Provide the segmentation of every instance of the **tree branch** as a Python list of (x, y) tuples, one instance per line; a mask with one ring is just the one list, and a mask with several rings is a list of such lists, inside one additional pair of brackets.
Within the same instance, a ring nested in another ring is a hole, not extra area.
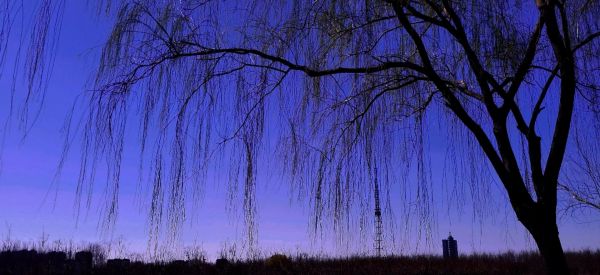
[(575, 67), (573, 55), (573, 51), (567, 47), (559, 29), (556, 16), (553, 5), (545, 5), (541, 10), (542, 14), (545, 18), (546, 22), (546, 30), (560, 69), (561, 82), (560, 86), (561, 90), (558, 113), (554, 128), (554, 132), (546, 166), (544, 172), (544, 181), (549, 185), (546, 194), (552, 200), (551, 203), (556, 206), (556, 189), (558, 177), (564, 157), (569, 133), (571, 126), (571, 121), (574, 105), (575, 90), (576, 86), (575, 71)]
[(527, 73), (530, 69), (536, 54), (539, 41), (544, 24), (544, 19), (540, 16), (537, 23), (534, 31), (529, 41), (525, 56), (521, 62), (515, 74), (512, 78), (512, 82), (504, 98), (505, 102), (503, 108), (506, 112), (515, 105), (514, 98), (522, 83)]
[(558, 182), (558, 186), (565, 191), (576, 201), (583, 205), (594, 208), (600, 210), (600, 201), (598, 202), (594, 202), (583, 197), (577, 192), (573, 190), (569, 187), (566, 185), (559, 183)]
[(192, 44), (203, 49), (200, 51), (195, 51), (174, 55), (171, 59), (183, 57), (206, 56), (225, 53), (225, 54), (244, 55), (254, 55), (266, 60), (275, 62), (287, 67), (291, 70), (304, 72), (308, 76), (313, 77), (317, 77), (338, 74), (363, 74), (374, 73), (396, 68), (403, 68), (413, 70), (418, 72), (422, 72), (423, 68), (411, 62), (405, 61), (386, 61), (376, 66), (360, 67), (342, 67), (342, 66), (330, 69), (320, 70), (313, 69), (305, 65), (301, 65), (281, 57), (269, 54), (265, 52), (253, 49), (239, 48), (224, 48), (220, 49), (206, 48), (193, 42)]
[[(446, 100), (448, 106), (473, 134), (496, 171), (509, 195), (513, 206), (518, 215), (525, 211), (529, 211), (533, 202), (522, 181), (515, 180), (515, 175), (520, 171), (509, 171), (502, 160), (487, 135), (476, 121), (469, 115), (455, 96), (448, 88), (445, 83), (437, 73), (434, 68), (430, 59), (425, 45), (420, 36), (412, 26), (405, 13), (402, 4), (394, 1), (392, 5), (397, 15), (399, 21), (414, 42), (422, 62), (425, 69), (425, 74), (428, 75)], [(487, 81), (482, 84), (487, 85)]]

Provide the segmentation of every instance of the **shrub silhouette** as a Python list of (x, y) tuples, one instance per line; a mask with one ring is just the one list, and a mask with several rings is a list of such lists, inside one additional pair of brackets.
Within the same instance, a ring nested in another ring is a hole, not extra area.
[(225, 258), (220, 258), (216, 260), (216, 266), (218, 269), (222, 269), (228, 267), (230, 263), (228, 262), (230, 261)]
[(289, 270), (291, 268), (292, 264), (291, 260), (285, 255), (281, 254), (274, 254), (265, 261), (265, 264), (268, 268), (273, 269), (285, 271)]

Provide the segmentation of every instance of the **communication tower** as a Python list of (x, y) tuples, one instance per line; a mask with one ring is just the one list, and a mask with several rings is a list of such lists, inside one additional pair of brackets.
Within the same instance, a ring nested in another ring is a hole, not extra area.
[(382, 246), (383, 238), (383, 229), (381, 215), (380, 201), (379, 190), (379, 186), (377, 178), (377, 171), (375, 168), (374, 187), (375, 213), (375, 235), (374, 246), (376, 253), (376, 257), (381, 257), (383, 248)]

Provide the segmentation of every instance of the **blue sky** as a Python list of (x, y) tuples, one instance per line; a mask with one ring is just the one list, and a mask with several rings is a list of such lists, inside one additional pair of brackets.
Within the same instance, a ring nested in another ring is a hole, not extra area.
[[(9, 130), (2, 155), (4, 161), (0, 178), (0, 235), (24, 241), (36, 241), (45, 233), (52, 240), (72, 240), (76, 243), (107, 242), (123, 239), (129, 251), (145, 252), (148, 239), (147, 220), (147, 195), (137, 187), (137, 154), (125, 155), (119, 216), (114, 228), (107, 233), (99, 225), (99, 210), (102, 206), (104, 191), (101, 181), (94, 189), (92, 206), (82, 211), (78, 220), (74, 208), (76, 181), (79, 166), (77, 149), (71, 152), (57, 186), (51, 184), (61, 155), (64, 136), (61, 130), (71, 105), (85, 91), (87, 82), (92, 76), (101, 47), (107, 36), (111, 21), (97, 15), (82, 1), (67, 1), (54, 70), (39, 119), (25, 139), (14, 124)], [(386, 243), (387, 250), (396, 253), (441, 253), (441, 240), (450, 230), (459, 243), (459, 252), (492, 252), (535, 249), (535, 245), (523, 228), (515, 219), (512, 211), (506, 204), (506, 197), (498, 185), (491, 186), (497, 207), (486, 210), (483, 222), (475, 218), (468, 201), (464, 211), (448, 210), (447, 188), (443, 188), (442, 176), (433, 172), (436, 222), (432, 224), (432, 240), (428, 244), (424, 236), (418, 237), (417, 231), (402, 229), (403, 225), (411, 221), (396, 220), (396, 244)], [(356, 229), (344, 244), (337, 243), (334, 235), (324, 232), (321, 238), (313, 238), (309, 225), (310, 212), (307, 201), (295, 200), (287, 187), (278, 176), (263, 173), (259, 176), (258, 199), (258, 245), (266, 254), (275, 251), (338, 255), (361, 253), (372, 253), (372, 228), (366, 228), (363, 236)], [(244, 239), (243, 219), (239, 210), (228, 211), (225, 186), (216, 175), (214, 181), (209, 180), (202, 200), (196, 208), (192, 206), (179, 240), (171, 249), (198, 244), (213, 258), (228, 244), (242, 244)], [(600, 249), (600, 216), (598, 212), (587, 212), (575, 217), (562, 217), (559, 226), (563, 245), (567, 250)], [(0, 82), (0, 119), (6, 119), (14, 51), (11, 51)], [(433, 140), (431, 148), (432, 171), (440, 171), (444, 161), (444, 150)], [(136, 140), (129, 140), (125, 146), (135, 152)], [(23, 80), (18, 80), (17, 93), (24, 91)], [(9, 43), (13, 49), (18, 43), (14, 34)], [(32, 1), (25, 1), (26, 9), (32, 9)], [(369, 220), (366, 225), (373, 225)]]

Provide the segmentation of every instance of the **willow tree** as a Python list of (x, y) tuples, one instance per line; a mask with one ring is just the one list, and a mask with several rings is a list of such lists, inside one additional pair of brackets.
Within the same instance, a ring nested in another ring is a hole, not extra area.
[[(2, 107), (9, 109), (9, 118), (4, 121), (4, 131), (8, 131), (13, 117), (17, 117), (19, 128), (25, 136), (40, 115), (45, 93), (51, 77), (56, 55), (65, 2), (64, 0), (44, 0), (39, 2), (30, 14), (23, 1), (13, 0), (5, 0), (0, 5), (0, 78), (11, 78), (11, 87), (3, 87), (2, 92), (10, 94), (8, 103)], [(23, 88), (23, 93), (19, 90)]]
[(600, 211), (600, 159), (600, 142), (597, 138), (600, 134), (600, 120), (596, 117), (593, 121), (589, 121), (587, 125), (587, 132), (577, 129), (574, 138), (574, 148), (568, 158), (566, 170), (561, 178), (558, 185), (559, 189), (565, 191), (567, 195), (571, 198), (565, 202), (564, 211), (568, 214), (576, 214), (581, 210), (596, 211)]
[[(428, 126), (434, 120), (447, 132), (446, 146), (457, 177), (467, 176), (472, 189), (496, 180), (502, 183), (517, 218), (532, 235), (551, 273), (569, 273), (557, 229), (557, 186), (569, 138), (574, 110), (594, 102), (598, 64), (598, 3), (589, 0), (463, 1), (444, 0), (350, 1), (145, 1), (105, 1), (107, 11), (117, 18), (102, 54), (85, 124), (80, 192), (93, 180), (100, 158), (107, 157), (110, 193), (107, 221), (113, 220), (116, 213), (123, 146), (129, 115), (138, 113), (141, 157), (150, 154), (152, 191), (151, 224), (159, 224), (164, 217), (175, 227), (183, 221), (187, 189), (202, 186), (208, 167), (221, 156), (226, 156), (232, 190), (241, 185), (249, 237), (252, 233), (258, 155), (262, 153), (281, 152), (282, 170), (296, 190), (309, 193), (315, 224), (330, 216), (336, 225), (346, 220), (353, 203), (369, 197), (369, 182), (379, 180), (388, 189), (396, 183), (415, 188), (419, 217), (429, 217), (432, 201), (426, 151)], [(417, 175), (417, 182), (400, 181), (409, 178), (408, 167)], [(277, 148), (265, 145), (277, 139)], [(496, 174), (486, 178), (489, 167)]]

